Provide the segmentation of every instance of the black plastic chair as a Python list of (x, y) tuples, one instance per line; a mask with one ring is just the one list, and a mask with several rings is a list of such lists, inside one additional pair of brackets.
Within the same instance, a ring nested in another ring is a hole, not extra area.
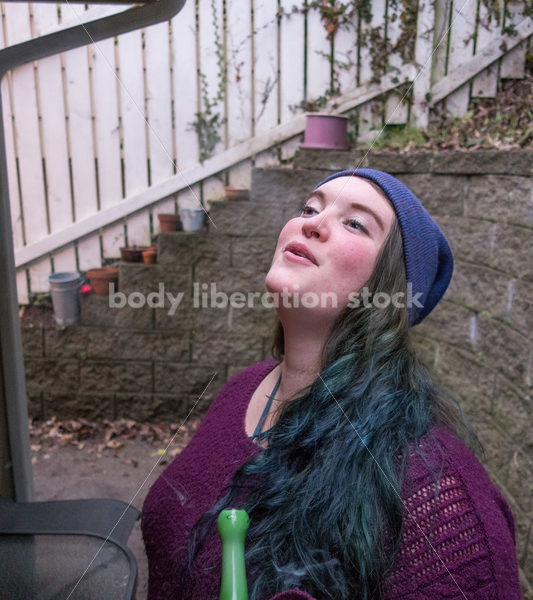
[(135, 597), (137, 577), (137, 564), (134, 556), (127, 546), (127, 541), (140, 513), (136, 508), (120, 500), (108, 499), (88, 499), (22, 503), (0, 499), (0, 600), (130, 600)]

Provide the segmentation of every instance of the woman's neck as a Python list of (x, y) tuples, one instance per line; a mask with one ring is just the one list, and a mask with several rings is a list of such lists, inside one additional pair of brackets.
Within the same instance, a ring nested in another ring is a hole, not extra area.
[(283, 375), (276, 397), (282, 400), (289, 399), (295, 395), (302, 389), (310, 385), (319, 376), (322, 349), (328, 333), (317, 328), (297, 328), (284, 326), (284, 356), (277, 373)]

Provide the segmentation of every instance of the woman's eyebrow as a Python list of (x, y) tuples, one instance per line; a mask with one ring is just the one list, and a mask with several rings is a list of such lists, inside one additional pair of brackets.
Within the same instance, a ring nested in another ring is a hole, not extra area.
[[(355, 202), (350, 203), (351, 208), (359, 209), (373, 217), (382, 231), (384, 231), (384, 225), (382, 220), (377, 213), (376, 213), (370, 208), (364, 205)], [(315, 197), (322, 201), (323, 204), (325, 204), (325, 194), (320, 190), (314, 190), (309, 196), (307, 200), (309, 200)]]

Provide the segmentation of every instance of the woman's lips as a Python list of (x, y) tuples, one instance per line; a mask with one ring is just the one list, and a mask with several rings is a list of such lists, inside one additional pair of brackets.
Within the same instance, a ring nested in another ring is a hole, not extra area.
[(285, 253), (291, 254), (294, 256), (307, 259), (305, 260), (317, 266), (319, 266), (314, 256), (308, 247), (304, 244), (300, 242), (296, 241), (292, 241), (287, 244), (285, 248)]
[(316, 266), (311, 260), (303, 256), (298, 256), (300, 255), (295, 254), (289, 250), (285, 250), (283, 254), (286, 259), (292, 262)]

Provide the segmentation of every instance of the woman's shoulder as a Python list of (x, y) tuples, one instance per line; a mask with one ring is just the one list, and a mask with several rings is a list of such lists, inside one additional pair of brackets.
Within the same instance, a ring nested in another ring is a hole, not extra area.
[(442, 424), (431, 428), (409, 455), (403, 491), (404, 521), (398, 562), (389, 582), (392, 590), (420, 589), (426, 586), (439, 597), (455, 590), (460, 598), (462, 591), (468, 597), (515, 600), (520, 598), (513, 516), (507, 502), (477, 457), (455, 433)]

